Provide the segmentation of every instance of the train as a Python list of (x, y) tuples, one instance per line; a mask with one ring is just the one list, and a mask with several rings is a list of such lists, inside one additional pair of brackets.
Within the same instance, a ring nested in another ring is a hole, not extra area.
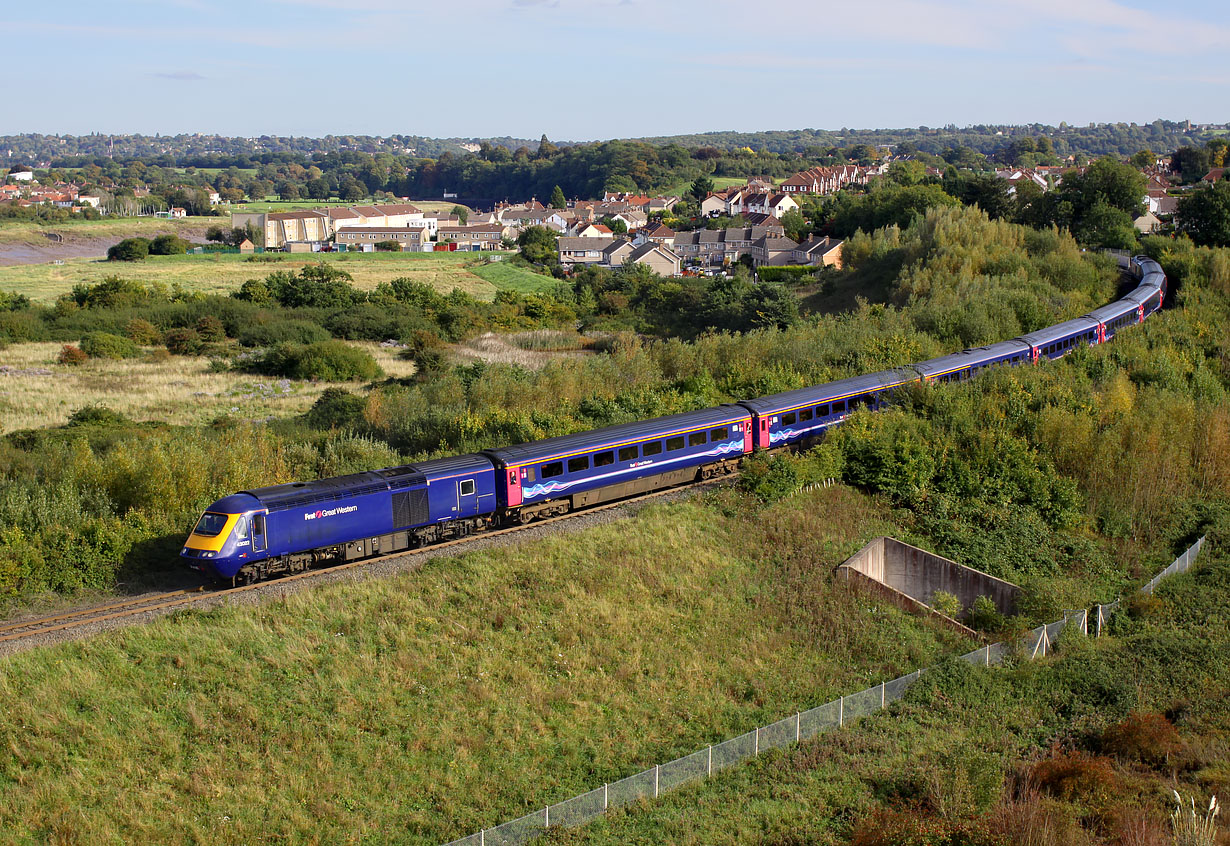
[(241, 585), (314, 567), (393, 553), (497, 528), (520, 525), (649, 492), (734, 474), (743, 458), (755, 452), (794, 449), (814, 443), (860, 408), (874, 410), (884, 406), (891, 392), (912, 383), (965, 381), (989, 367), (1031, 364), (1062, 357), (1076, 347), (1101, 344), (1160, 309), (1166, 295), (1166, 276), (1156, 261), (1142, 255), (1123, 262), (1138, 284), (1121, 299), (1079, 317), (1012, 339), (893, 369), (709, 408), (515, 445), (319, 480), (276, 485), (237, 492), (215, 502), (204, 511), (182, 547), (181, 558), (191, 568), (219, 580)]

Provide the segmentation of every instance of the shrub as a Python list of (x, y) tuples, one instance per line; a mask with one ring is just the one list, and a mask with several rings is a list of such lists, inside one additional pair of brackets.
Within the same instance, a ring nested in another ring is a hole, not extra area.
[(89, 358), (88, 354), (75, 345), (64, 345), (61, 350), (58, 356), (58, 363), (65, 365), (75, 366), (85, 363)]
[(107, 256), (108, 261), (139, 261), (144, 259), (150, 254), (150, 241), (144, 238), (126, 238), (108, 249)]
[(306, 420), (312, 427), (320, 429), (331, 429), (352, 427), (361, 422), (366, 404), (366, 399), (341, 388), (328, 388), (323, 392), (306, 415)]
[(172, 354), (189, 356), (199, 354), (204, 346), (204, 342), (198, 333), (192, 329), (180, 328), (171, 330), (166, 333), (164, 341), (167, 348)]
[(978, 596), (970, 609), (969, 620), (971, 627), (987, 632), (997, 632), (1002, 630), (1006, 623), (1006, 618), (997, 608), (995, 604), (988, 596)]
[(1175, 727), (1162, 714), (1133, 712), (1121, 722), (1107, 728), (1102, 734), (1102, 747), (1103, 751), (1125, 760), (1136, 760), (1151, 766), (1161, 766), (1168, 762), (1171, 755), (1181, 750), (1183, 744)]
[(133, 318), (125, 324), (124, 334), (137, 345), (153, 345), (162, 343), (162, 334), (150, 321), (140, 318)]
[(132, 421), (126, 416), (103, 405), (92, 405), (82, 407), (71, 414), (66, 425), (71, 426), (115, 426), (126, 427), (131, 425)]
[(186, 253), (191, 244), (187, 241), (172, 234), (164, 234), (155, 237), (149, 244), (148, 255), (181, 255)]
[(269, 347), (279, 343), (310, 344), (328, 340), (332, 337), (329, 332), (320, 326), (307, 320), (289, 319), (276, 319), (270, 322), (254, 322), (245, 325), (236, 332), (239, 343), (246, 347)]
[(403, 246), (401, 242), (397, 240), (386, 240), (375, 243), (374, 247), (376, 251), (387, 252), (402, 252)]
[(1031, 775), (1032, 783), (1040, 790), (1058, 799), (1096, 804), (1108, 803), (1115, 795), (1119, 783), (1108, 758), (1095, 756), (1079, 751), (1072, 751), (1045, 759), (1034, 765)]
[(253, 357), (244, 362), (246, 369), (265, 374), (300, 379), (331, 381), (371, 380), (383, 375), (374, 358), (367, 352), (336, 340), (329, 340), (306, 345), (283, 343), (277, 345), (262, 355)]
[[(269, 287), (264, 281), (252, 279), (242, 283), (239, 290), (231, 295), (235, 299), (263, 305), (273, 301), (273, 295)], [(258, 257), (254, 256), (247, 259), (250, 261)]]
[(202, 340), (206, 342), (220, 342), (226, 340), (226, 333), (225, 328), (221, 320), (215, 316), (211, 315), (204, 315), (198, 319), (195, 325), (195, 330)]
[(934, 593), (931, 600), (931, 607), (936, 611), (943, 615), (954, 619), (960, 614), (962, 607), (959, 598), (953, 594), (945, 591), (939, 590)]
[(141, 352), (133, 341), (125, 337), (103, 332), (93, 332), (86, 335), (82, 340), (80, 346), (81, 350), (90, 357), (116, 360), (137, 357)]

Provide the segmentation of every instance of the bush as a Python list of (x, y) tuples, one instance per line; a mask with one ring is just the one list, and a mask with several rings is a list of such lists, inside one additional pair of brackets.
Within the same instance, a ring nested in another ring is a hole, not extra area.
[(1181, 750), (1183, 745), (1176, 728), (1162, 714), (1132, 712), (1121, 722), (1106, 729), (1102, 736), (1102, 750), (1125, 760), (1136, 760), (1151, 766), (1160, 766), (1167, 763), (1171, 755)]
[[(236, 299), (262, 305), (270, 303), (274, 298), (269, 286), (264, 281), (253, 279), (244, 281), (237, 292), (232, 293), (232, 297)], [(251, 256), (248, 260), (265, 257)]]
[(133, 341), (125, 337), (103, 332), (91, 332), (83, 338), (80, 345), (81, 350), (90, 357), (116, 360), (137, 357), (141, 351)]
[(1038, 762), (1032, 769), (1031, 779), (1038, 789), (1059, 799), (1099, 805), (1105, 804), (1115, 797), (1118, 786), (1118, 779), (1109, 760), (1078, 751), (1056, 755)]
[(329, 332), (320, 326), (307, 320), (289, 319), (276, 319), (269, 322), (254, 322), (243, 326), (236, 333), (239, 343), (246, 347), (269, 347), (281, 343), (310, 344), (328, 340), (332, 337)]
[(975, 600), (970, 610), (969, 623), (971, 627), (986, 632), (997, 632), (1002, 630), (1006, 623), (1006, 618), (998, 609), (993, 601), (989, 597), (979, 596)]
[(202, 340), (209, 343), (226, 341), (226, 335), (225, 327), (220, 319), (212, 315), (204, 315), (198, 319), (195, 326), (195, 330)]
[(153, 345), (162, 343), (162, 334), (150, 321), (140, 318), (133, 318), (125, 324), (124, 335), (137, 345)]
[(960, 613), (962, 608), (959, 598), (953, 594), (945, 591), (939, 590), (934, 593), (931, 600), (931, 607), (936, 611), (950, 618), (956, 619)]
[(75, 345), (64, 345), (61, 350), (58, 356), (58, 363), (65, 365), (75, 366), (85, 363), (89, 358), (88, 354)]
[(131, 426), (132, 422), (128, 417), (103, 405), (91, 405), (82, 407), (71, 414), (66, 425), (71, 427), (78, 426), (101, 426), (124, 427)]
[(256, 356), (243, 363), (246, 369), (265, 374), (298, 379), (329, 381), (369, 380), (377, 378), (383, 374), (373, 357), (365, 351), (336, 340), (329, 340), (306, 345), (284, 343), (276, 345), (262, 356)]
[(172, 354), (188, 356), (200, 354), (204, 347), (204, 341), (196, 331), (192, 329), (180, 328), (171, 330), (166, 333), (164, 341), (167, 348)]
[(186, 253), (191, 244), (187, 241), (172, 234), (164, 234), (156, 237), (149, 243), (148, 254), (153, 255), (181, 255)]
[(139, 261), (144, 259), (150, 254), (150, 241), (144, 238), (126, 238), (108, 249), (107, 256), (108, 261)]
[(328, 388), (323, 392), (306, 415), (307, 422), (313, 427), (319, 429), (332, 429), (353, 427), (362, 422), (366, 399), (341, 388)]
[(397, 240), (386, 240), (375, 243), (374, 247), (376, 251), (387, 252), (400, 252), (403, 250), (403, 246), (401, 242)]

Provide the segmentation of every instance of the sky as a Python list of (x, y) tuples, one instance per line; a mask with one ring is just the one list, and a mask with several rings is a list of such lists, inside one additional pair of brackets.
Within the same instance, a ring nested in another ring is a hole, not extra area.
[(842, 0), (455, 0), (120, 0), (114, 4), (59, 0), (50, 5), (6, 3), (0, 14), (8, 55), (0, 133), (215, 133), (225, 135), (416, 135), (432, 137), (521, 137), (576, 141), (728, 130), (878, 128), (1009, 123), (1149, 122), (1155, 119), (1230, 122), (1230, 5), (1223, 0), (1173, 0), (1168, 4), (1103, 0)]

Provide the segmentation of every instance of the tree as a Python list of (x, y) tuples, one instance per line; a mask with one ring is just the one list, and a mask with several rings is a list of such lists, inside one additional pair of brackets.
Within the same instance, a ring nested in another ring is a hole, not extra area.
[(172, 234), (165, 234), (155, 237), (149, 244), (148, 251), (149, 255), (181, 255), (186, 253), (191, 243)]
[(558, 152), (558, 147), (547, 139), (545, 132), (541, 137), (537, 151), (534, 157), (540, 159), (549, 158)]
[(698, 203), (704, 200), (714, 189), (714, 185), (713, 181), (709, 176), (702, 174), (693, 181), (688, 192), (693, 198)]
[(458, 217), (460, 222), (464, 227), (468, 220), (468, 210), (460, 205), (454, 205), (450, 211), (450, 215), (454, 215)]
[(558, 239), (554, 232), (543, 226), (536, 226), (525, 228), (518, 236), (517, 243), (520, 248), (520, 254), (525, 260), (535, 264), (546, 265), (553, 265), (558, 263)]
[(566, 209), (567, 205), (566, 199), (563, 190), (559, 185), (555, 185), (551, 195), (549, 204), (551, 208), (558, 209)]
[(1199, 180), (1210, 170), (1212, 157), (1208, 149), (1201, 147), (1184, 146), (1177, 149), (1172, 155), (1172, 167), (1180, 172), (1184, 182), (1194, 182)]
[(1074, 226), (1074, 234), (1081, 243), (1091, 247), (1132, 250), (1137, 244), (1137, 232), (1134, 227), (1131, 216), (1126, 212), (1104, 201), (1099, 201), (1084, 212)]
[(810, 232), (811, 227), (806, 218), (797, 210), (790, 210), (783, 215), (781, 220), (786, 236), (798, 242), (802, 242), (803, 240)]
[(1222, 179), (1208, 187), (1195, 190), (1179, 201), (1176, 217), (1177, 229), (1190, 235), (1193, 241), (1202, 246), (1230, 246), (1230, 181)]
[(107, 256), (108, 261), (139, 261), (145, 259), (150, 253), (150, 241), (144, 238), (137, 237), (122, 240), (108, 249)]
[(1134, 167), (1142, 170), (1154, 166), (1156, 162), (1156, 156), (1150, 149), (1143, 149), (1132, 155), (1130, 159), (1130, 164)]

